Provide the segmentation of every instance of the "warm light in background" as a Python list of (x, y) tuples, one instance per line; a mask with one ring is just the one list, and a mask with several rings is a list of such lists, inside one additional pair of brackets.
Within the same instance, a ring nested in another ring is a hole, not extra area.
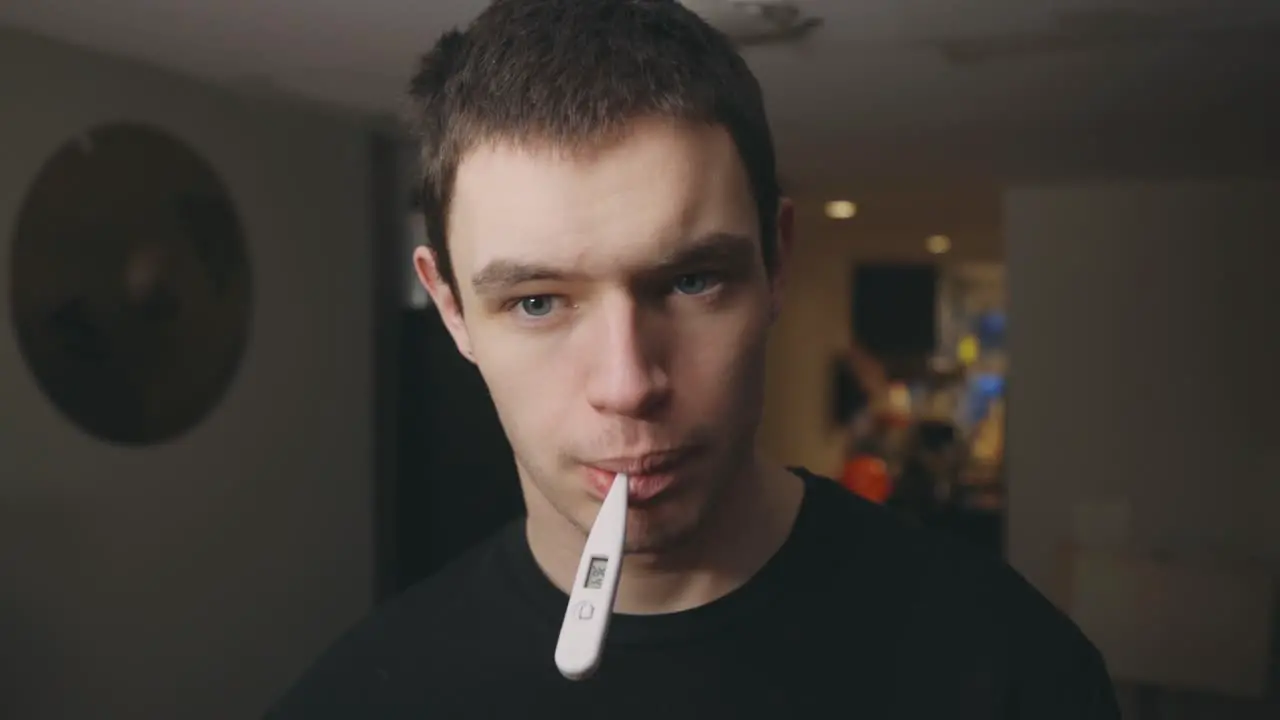
[(910, 415), (912, 406), (912, 398), (910, 389), (906, 383), (900, 382), (895, 382), (889, 386), (887, 396), (887, 409), (890, 414), (902, 416), (906, 416)]
[(836, 219), (848, 219), (854, 217), (857, 211), (857, 205), (851, 201), (843, 200), (827, 202), (825, 208), (825, 213), (829, 218)]
[(936, 254), (942, 254), (948, 252), (951, 246), (951, 239), (945, 235), (932, 235), (926, 239), (925, 246), (929, 253)]

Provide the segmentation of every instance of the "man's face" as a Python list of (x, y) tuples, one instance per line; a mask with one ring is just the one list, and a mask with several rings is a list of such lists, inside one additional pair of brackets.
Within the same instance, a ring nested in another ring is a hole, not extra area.
[(593, 152), (570, 155), (547, 148), (489, 144), (468, 153), (458, 168), (449, 222), (449, 240), (458, 288), (456, 299), (434, 273), (430, 253), (419, 252), (418, 265), (461, 351), (476, 363), (487, 384), (515, 455), (531, 512), (555, 512), (586, 533), (616, 472), (631, 474), (627, 546), (629, 552), (656, 552), (688, 538), (751, 459), (762, 404), (766, 334), (778, 301), (778, 277), (767, 274), (761, 255), (758, 217), (745, 171), (730, 136), (721, 128), (654, 120), (637, 123), (630, 134)]

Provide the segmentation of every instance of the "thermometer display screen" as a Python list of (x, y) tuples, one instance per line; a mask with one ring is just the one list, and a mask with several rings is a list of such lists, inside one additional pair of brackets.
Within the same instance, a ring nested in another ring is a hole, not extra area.
[(609, 560), (605, 557), (591, 557), (586, 575), (584, 587), (588, 589), (599, 589), (603, 586), (606, 568)]

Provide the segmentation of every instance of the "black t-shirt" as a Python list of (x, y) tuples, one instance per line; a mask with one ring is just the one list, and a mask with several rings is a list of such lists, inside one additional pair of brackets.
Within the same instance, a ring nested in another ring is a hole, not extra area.
[(1007, 565), (922, 530), (907, 527), (882, 508), (862, 500), (831, 481), (799, 471), (806, 484), (805, 496), (796, 524), (780, 551), (746, 585), (709, 605), (668, 615), (614, 616), (600, 668), (589, 680), (574, 682), (560, 676), (553, 655), (568, 597), (539, 570), (519, 522), (515, 523), (444, 570), (400, 595), (340, 639), (273, 709), (268, 720), (539, 718), (601, 718), (656, 720), (760, 718), (1119, 720), (1113, 689), (1100, 655), (1076, 627)]

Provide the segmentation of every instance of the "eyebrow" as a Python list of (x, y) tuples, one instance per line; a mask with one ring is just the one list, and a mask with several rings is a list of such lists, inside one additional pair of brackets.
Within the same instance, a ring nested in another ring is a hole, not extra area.
[[(643, 271), (644, 275), (662, 274), (705, 264), (738, 266), (751, 261), (758, 251), (756, 241), (748, 235), (716, 231), (663, 255), (654, 266)], [(497, 295), (522, 284), (543, 281), (562, 281), (581, 277), (580, 273), (568, 271), (549, 265), (497, 258), (472, 275), (471, 284), (478, 295)]]
[(736, 266), (751, 262), (759, 252), (757, 243), (752, 237), (733, 233), (717, 232), (705, 236), (693, 242), (680, 247), (665, 255), (654, 268), (654, 272), (661, 273), (683, 270), (701, 265)]
[(490, 262), (471, 277), (471, 284), (479, 295), (496, 294), (528, 282), (565, 280), (571, 274), (547, 265), (500, 259)]

